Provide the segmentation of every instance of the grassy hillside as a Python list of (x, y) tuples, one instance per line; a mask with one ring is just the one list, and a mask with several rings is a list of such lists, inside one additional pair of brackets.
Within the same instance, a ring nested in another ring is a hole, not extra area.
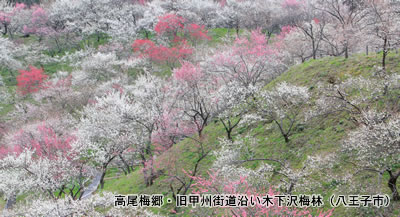
[[(356, 171), (353, 165), (346, 163), (347, 154), (340, 151), (342, 141), (350, 131), (356, 127), (354, 123), (349, 120), (348, 114), (342, 113), (337, 115), (320, 116), (312, 119), (297, 129), (287, 145), (275, 126), (271, 124), (257, 124), (247, 128), (242, 127), (237, 129), (234, 133), (236, 135), (249, 133), (259, 139), (258, 145), (254, 150), (255, 157), (283, 159), (287, 161), (296, 168), (301, 168), (308, 155), (338, 153), (340, 161), (330, 172), (334, 176), (339, 176)], [(269, 89), (282, 82), (308, 87), (312, 95), (312, 102), (319, 97), (318, 83), (338, 82), (353, 77), (359, 76), (370, 77), (376, 70), (373, 66), (379, 66), (381, 56), (377, 53), (369, 56), (361, 55), (355, 55), (347, 59), (340, 57), (328, 57), (316, 60), (311, 60), (293, 67), (265, 87)], [(166, 176), (162, 175), (156, 180), (153, 186), (146, 187), (139, 168), (131, 174), (115, 179), (107, 180), (104, 191), (109, 191), (123, 194), (154, 193), (161, 193), (171, 198), (169, 187), (169, 182)], [(196, 159), (192, 151), (196, 144), (193, 140), (186, 139), (158, 158), (157, 163), (161, 165), (167, 164), (166, 160), (173, 158), (178, 162), (177, 167), (187, 169), (192, 168)], [(333, 180), (325, 180), (317, 174), (309, 177), (322, 185), (307, 192), (293, 192), (293, 194), (308, 193), (321, 194), (325, 199), (325, 210), (330, 208), (328, 200), (329, 196), (334, 193), (341, 193), (348, 194), (357, 192), (343, 192), (343, 186)], [(218, 139), (225, 136), (224, 128), (215, 120), (205, 130), (206, 145), (208, 149), (217, 149)], [(334, 216), (374, 215), (374, 210), (370, 208), (360, 209), (339, 207), (335, 209)], [(360, 187), (358, 193), (368, 193), (363, 191), (368, 184), (376, 183), (376, 175), (365, 173), (356, 175), (354, 186)], [(387, 71), (393, 73), (400, 73), (400, 55), (391, 53), (388, 58)], [(200, 175), (207, 175), (207, 170), (212, 164), (214, 157), (211, 155), (201, 162)], [(391, 216), (400, 216), (400, 203), (392, 203), (393, 207), (387, 209)], [(387, 188), (387, 175), (384, 175), (381, 186), (374, 186), (382, 189), (383, 193), (390, 194), (389, 188)], [(169, 215), (172, 206), (168, 205), (163, 210), (153, 209), (154, 212)], [(249, 168), (257, 168), (260, 162), (251, 162), (244, 165)], [(276, 184), (279, 180), (279, 176), (273, 176), (270, 182)], [(312, 108), (303, 108), (305, 112)]]

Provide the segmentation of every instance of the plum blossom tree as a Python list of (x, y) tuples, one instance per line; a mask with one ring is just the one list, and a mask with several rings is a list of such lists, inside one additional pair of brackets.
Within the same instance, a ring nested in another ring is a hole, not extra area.
[(182, 111), (176, 105), (178, 100), (175, 96), (175, 88), (167, 81), (149, 73), (144, 74), (139, 76), (133, 85), (128, 87), (128, 89), (132, 94), (139, 110), (140, 107), (140, 112), (132, 116), (148, 130), (148, 138), (149, 142), (164, 146), (164, 150), (167, 150), (181, 138), (193, 134), (192, 126), (190, 126), (187, 120), (183, 119)]
[(159, 21), (154, 28), (155, 32), (160, 35), (164, 35), (168, 37), (171, 37), (170, 40), (173, 40), (177, 35), (180, 30), (184, 28), (184, 22), (185, 22), (184, 18), (171, 13), (172, 14), (167, 14), (163, 16), (159, 17)]
[[(322, 46), (324, 33), (325, 33), (326, 19), (323, 13), (321, 13), (317, 10), (315, 10), (315, 1), (305, 1), (289, 0), (283, 2), (281, 6), (285, 14), (285, 22), (288, 24), (285, 26), (289, 31), (289, 35), (292, 30), (292, 35), (289, 40), (286, 40), (289, 44), (287, 49), (290, 49), (291, 46), (295, 46), (290, 51), (297, 53), (296, 48), (302, 46), (297, 44), (298, 42), (305, 41), (309, 50), (310, 54), (306, 57), (302, 57), (302, 59), (306, 58), (310, 58), (317, 59), (317, 54), (321, 54), (320, 50)], [(295, 39), (292, 43), (290, 41), (291, 39)], [(296, 36), (299, 37), (296, 41)]]
[(244, 27), (244, 23), (246, 19), (248, 11), (247, 10), (251, 8), (255, 8), (255, 4), (252, 3), (252, 1), (247, 1), (227, 0), (223, 5), (223, 7), (219, 7), (217, 11), (219, 20), (217, 22), (221, 26), (223, 26), (230, 29), (235, 29), (237, 37), (239, 34), (240, 29)]
[(26, 35), (34, 34), (38, 36), (40, 41), (44, 36), (45, 36), (51, 31), (48, 27), (48, 14), (46, 10), (41, 7), (37, 5), (30, 7), (30, 13), (31, 11), (29, 23), (25, 23), (27, 24), (23, 26), (23, 33)]
[(35, 102), (40, 102), (40, 105), (30, 105), (33, 107), (37, 107), (36, 109), (37, 111), (32, 114), (37, 118), (42, 117), (44, 120), (46, 117), (63, 116), (70, 114), (75, 114), (81, 106), (85, 105), (88, 100), (89, 96), (87, 94), (83, 94), (79, 91), (73, 88), (72, 83), (72, 76), (67, 73), (63, 72), (59, 72), (55, 78), (49, 80), (46, 84), (46, 88), (39, 91), (31, 95), (37, 101)]
[(77, 127), (77, 144), (75, 145), (83, 157), (90, 159), (94, 165), (99, 167), (101, 169), (102, 175), (100, 182), (102, 189), (104, 185), (104, 177), (109, 165), (113, 159), (120, 157), (128, 148), (132, 147), (138, 150), (143, 141), (143, 131), (137, 124), (137, 123), (130, 120), (130, 114), (135, 114), (135, 108), (130, 97), (126, 93), (122, 93), (118, 91), (111, 91), (113, 92), (100, 97), (96, 97), (93, 103), (85, 106), (82, 112), (82, 117)]
[(8, 26), (10, 22), (10, 11), (13, 9), (7, 4), (3, 3), (0, 3), (0, 21), (2, 33), (3, 35), (7, 35), (8, 33)]
[(159, 17), (165, 14), (166, 14), (166, 10), (161, 6), (162, 2), (160, 1), (152, 1), (148, 3), (147, 3), (145, 8), (144, 6), (143, 17), (137, 21), (137, 32), (143, 32), (145, 36), (146, 39), (149, 39), (151, 34), (155, 34), (154, 28), (157, 24), (159, 20)]
[(307, 38), (300, 29), (296, 28), (290, 28), (289, 26), (290, 30), (283, 39), (283, 45), (284, 47), (292, 57), (294, 59), (299, 58), (303, 64), (308, 58), (312, 57), (312, 53)]
[(57, 191), (70, 193), (73, 198), (77, 197), (76, 189), (68, 189), (67, 185), (76, 180), (81, 185), (78, 192), (84, 188), (85, 176), (83, 175), (85, 168), (79, 162), (73, 149), (72, 145), (74, 138), (67, 133), (60, 134), (51, 127), (44, 124), (33, 124), (22, 129), (9, 137), (6, 141), (10, 141), (8, 145), (1, 148), (0, 155), (0, 165), (1, 170), (0, 175), (1, 182), (0, 187), (2, 192), (9, 196), (12, 194), (22, 194), (34, 190), (44, 193), (54, 199), (60, 197), (62, 193), (57, 193)]
[(327, 34), (324, 40), (331, 46), (333, 50), (336, 50), (335, 55), (343, 55), (344, 53), (345, 58), (348, 58), (350, 52), (355, 48), (360, 41), (358, 39), (361, 35), (361, 31), (365, 26), (365, 19), (368, 12), (363, 4), (363, 1), (354, 1), (332, 0), (317, 0), (313, 7), (322, 13), (327, 15), (330, 19), (331, 28), (327, 29)]
[(7, 7), (3, 8), (0, 13), (0, 22), (3, 28), (3, 35), (8, 34), (12, 40), (15, 36), (22, 35), (25, 37), (29, 37), (32, 33), (38, 36), (40, 42), (43, 38), (43, 37), (51, 33), (51, 29), (49, 25), (49, 19), (47, 10), (40, 6), (36, 5), (29, 6), (23, 3), (17, 3), (13, 8)]
[(2, 68), (5, 67), (13, 70), (21, 68), (21, 64), (19, 60), (17, 58), (21, 56), (20, 53), (23, 49), (19, 46), (18, 46), (9, 40), (5, 38), (0, 38), (0, 63)]
[[(374, 171), (378, 173), (382, 176), (386, 171), (389, 175), (388, 186), (392, 193), (392, 199), (396, 201), (400, 200), (399, 192), (396, 185), (398, 177), (400, 176), (400, 171), (394, 170), (394, 165), (398, 164), (400, 160), (399, 157), (399, 137), (400, 133), (399, 124), (399, 117), (396, 115), (387, 120), (370, 123), (368, 126), (362, 125), (357, 129), (350, 133), (343, 146), (344, 150), (348, 150), (354, 155), (356, 160), (361, 164), (363, 169)], [(374, 115), (379, 117), (379, 114)]]
[(81, 79), (85, 80), (85, 82), (96, 82), (111, 80), (109, 79), (114, 78), (119, 74), (116, 68), (117, 62), (117, 57), (115, 53), (101, 53), (99, 52), (87, 57), (80, 62), (80, 65), (84, 74)]
[(177, 13), (178, 15), (183, 17), (187, 21), (190, 23), (195, 23), (200, 25), (204, 25), (208, 28), (211, 28), (216, 26), (216, 21), (218, 18), (217, 11), (219, 6), (215, 1), (209, 0), (202, 1), (188, 0), (180, 0), (178, 6), (179, 8)]
[(390, 1), (370, 1), (367, 3), (370, 11), (367, 16), (366, 21), (368, 23), (369, 27), (367, 32), (375, 36), (378, 40), (373, 43), (378, 43), (382, 51), (382, 66), (384, 70), (386, 67), (386, 58), (388, 53), (390, 49), (397, 48), (400, 43), (400, 30), (399, 19), (398, 13), (400, 6), (398, 2)]
[(278, 127), (281, 134), (284, 138), (286, 143), (288, 143), (290, 137), (300, 121), (304, 119), (301, 115), (302, 108), (309, 103), (310, 95), (307, 88), (291, 85), (284, 82), (278, 85), (274, 90), (270, 91), (262, 91), (256, 101), (257, 114), (261, 120), (272, 121)]
[(174, 70), (174, 78), (175, 84), (178, 87), (176, 92), (178, 100), (178, 106), (187, 118), (189, 118), (196, 127), (197, 134), (201, 139), (202, 135), (202, 132), (209, 122), (216, 114), (215, 94), (219, 85), (217, 80), (213, 79), (205, 74), (199, 65), (195, 65), (189, 62), (182, 62), (182, 67), (178, 68)]
[(22, 34), (24, 25), (29, 22), (31, 16), (31, 12), (24, 3), (18, 3), (11, 7), (3, 7), (3, 10), (0, 15), (1, 19), (0, 19), (3, 26), (3, 35), (4, 35), (8, 34), (11, 39), (14, 39), (14, 36), (18, 33)]
[(168, 47), (161, 45), (157, 45), (153, 42), (149, 40), (136, 40), (132, 45), (134, 52), (139, 52), (139, 56), (142, 57), (149, 58), (153, 62), (164, 64), (166, 64), (172, 68), (176, 65), (179, 60), (185, 59), (189, 57), (193, 53), (193, 49), (184, 41), (180, 45), (173, 47)]
[[(374, 122), (380, 122), (388, 117), (389, 113), (385, 111), (382, 112), (387, 114), (382, 116), (377, 116), (370, 112), (370, 105), (376, 102), (383, 97), (391, 95), (394, 89), (397, 89), (399, 85), (399, 76), (395, 75), (388, 76), (383, 75), (387, 77), (363, 78), (350, 78), (338, 84), (334, 83), (327, 86), (322, 86), (321, 89), (323, 94), (321, 98), (316, 101), (318, 111), (317, 114), (337, 114), (341, 112), (345, 112), (350, 115), (350, 120), (359, 125), (361, 124), (367, 126)], [(385, 108), (388, 112), (391, 110), (389, 102)]]
[(82, 5), (82, 1), (75, 1), (57, 0), (50, 5), (48, 9), (48, 29), (49, 31), (44, 42), (52, 56), (56, 54), (61, 52), (64, 48), (68, 48), (76, 46), (77, 42), (82, 39), (82, 35), (76, 34), (82, 30), (78, 29), (84, 27), (83, 23), (79, 23), (85, 21), (83, 14), (80, 10), (87, 10)]
[[(166, 84), (164, 80), (148, 73), (145, 74), (138, 77), (138, 78), (132, 86), (128, 88), (132, 95), (134, 101), (132, 113), (129, 114), (129, 119), (140, 127), (142, 128), (143, 134), (142, 142), (138, 148), (138, 151), (143, 168), (143, 172), (147, 186), (152, 185), (155, 177), (154, 165), (153, 164), (153, 159), (155, 155), (152, 145), (156, 141), (161, 130), (160, 128), (165, 114), (168, 115), (168, 106), (169, 95), (165, 88)], [(168, 142), (165, 144), (158, 144), (168, 149), (172, 145)], [(162, 142), (159, 139), (158, 142)]]
[(108, 6), (110, 10), (113, 10), (108, 12), (107, 17), (110, 21), (109, 22), (110, 28), (105, 32), (110, 36), (112, 41), (120, 41), (124, 43), (129, 43), (132, 39), (137, 37), (141, 32), (139, 24), (143, 19), (144, 13), (148, 10), (149, 6), (140, 3), (132, 4), (131, 2), (123, 1), (118, 1), (113, 4)]
[(21, 73), (17, 76), (18, 87), (18, 91), (21, 95), (25, 95), (31, 93), (37, 92), (41, 89), (45, 88), (45, 83), (44, 81), (49, 77), (45, 74), (43, 69), (39, 69), (34, 67), (35, 66), (29, 66), (30, 70), (22, 70), (18, 71)]
[(226, 132), (228, 140), (233, 140), (233, 130), (238, 127), (244, 115), (248, 109), (250, 103), (248, 101), (249, 97), (254, 94), (255, 94), (254, 89), (246, 89), (239, 84), (234, 81), (233, 82), (221, 85), (215, 94), (215, 103), (217, 106), (217, 111), (218, 117), (220, 121), (223, 125)]
[(154, 30), (157, 34), (157, 38), (166, 44), (171, 44), (171, 46), (157, 45), (152, 41), (147, 39), (143, 40), (139, 39), (134, 42), (132, 46), (134, 51), (139, 52), (139, 56), (148, 58), (152, 61), (166, 64), (172, 68), (174, 68), (179, 61), (188, 58), (193, 53), (193, 49), (189, 46), (188, 41), (190, 41), (194, 44), (200, 41), (212, 39), (207, 35), (207, 30), (202, 26), (195, 24), (196, 23), (187, 24), (184, 18), (173, 13), (168, 13), (160, 17), (157, 24), (155, 25)]
[(277, 6), (277, 0), (274, 0), (267, 2), (260, 0), (250, 1), (252, 5), (247, 9), (247, 16), (245, 16), (244, 24), (244, 28), (248, 30), (261, 29), (261, 32), (266, 33), (269, 40), (275, 30), (279, 30), (279, 26), (280, 22), (278, 18), (279, 16), (279, 9)]
[(245, 37), (235, 39), (234, 45), (221, 49), (223, 51), (218, 53), (212, 57), (211, 64), (209, 71), (216, 74), (222, 80), (226, 83), (233, 81), (236, 81), (245, 88), (255, 87), (259, 87), (264, 85), (281, 73), (281, 65), (275, 55), (277, 50), (272, 47), (268, 46), (265, 36), (258, 30), (253, 30), (249, 39)]

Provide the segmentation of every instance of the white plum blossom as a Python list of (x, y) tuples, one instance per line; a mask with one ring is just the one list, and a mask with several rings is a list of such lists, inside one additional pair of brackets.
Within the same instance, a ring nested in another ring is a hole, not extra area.
[(18, 59), (17, 61), (18, 54), (21, 49), (20, 46), (18, 46), (8, 39), (6, 38), (0, 37), (0, 62), (1, 66), (0, 68), (4, 67), (12, 69), (12, 70), (19, 69), (22, 65)]
[(116, 76), (118, 73), (115, 68), (115, 66), (117, 59), (115, 53), (100, 53), (98, 52), (84, 59), (80, 64), (83, 72), (86, 73), (87, 77), (86, 82), (93, 81), (105, 81), (111, 78)]
[(362, 165), (362, 168), (378, 172), (382, 175), (384, 172), (388, 172), (390, 176), (388, 181), (388, 185), (392, 192), (393, 200), (400, 200), (399, 193), (396, 186), (396, 180), (400, 175), (400, 171), (395, 171), (394, 166), (400, 162), (400, 118), (396, 115), (385, 121), (369, 123), (369, 125), (362, 125), (358, 128), (350, 133), (343, 145), (343, 150), (349, 151), (350, 154), (355, 156), (356, 164)]
[(275, 87), (273, 90), (263, 90), (259, 95), (256, 101), (257, 114), (266, 121), (272, 121), (278, 127), (280, 132), (284, 138), (286, 143), (290, 142), (289, 141), (289, 137), (292, 135), (293, 131), (296, 127), (304, 118), (301, 113), (302, 109), (309, 104), (310, 94), (306, 87), (301, 87), (288, 84), (284, 82)]
[(143, 130), (139, 127), (137, 123), (131, 120), (130, 116), (136, 112), (132, 99), (125, 93), (117, 91), (112, 91), (112, 92), (100, 97), (96, 97), (93, 103), (86, 106), (82, 112), (82, 117), (77, 127), (78, 131), (77, 134), (78, 140), (75, 145), (79, 149), (82, 156), (91, 159), (95, 165), (98, 165), (101, 169), (103, 173), (103, 177), (101, 183), (103, 186), (103, 179), (108, 166), (114, 158), (119, 157), (129, 148), (139, 144), (143, 144), (142, 138)]

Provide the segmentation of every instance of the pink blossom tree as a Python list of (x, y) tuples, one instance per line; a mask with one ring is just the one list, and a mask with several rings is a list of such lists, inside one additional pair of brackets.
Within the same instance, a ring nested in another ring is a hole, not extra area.
[(179, 61), (186, 59), (193, 53), (193, 48), (189, 47), (188, 41), (190, 41), (194, 44), (200, 41), (209, 40), (212, 40), (207, 34), (207, 30), (202, 26), (193, 23), (191, 24), (186, 24), (184, 18), (175, 14), (170, 13), (159, 17), (159, 22), (155, 25), (154, 30), (156, 32), (159, 39), (166, 41), (166, 43), (172, 46), (157, 45), (148, 39), (144, 40), (139, 39), (134, 42), (132, 46), (134, 51), (139, 53), (140, 57), (146, 57), (155, 62), (166, 64), (172, 68), (174, 68)]
[(21, 73), (17, 76), (18, 87), (18, 91), (21, 95), (25, 95), (31, 93), (39, 91), (41, 89), (45, 88), (44, 82), (48, 76), (44, 74), (44, 70), (42, 69), (35, 68), (34, 66), (29, 66), (30, 70), (22, 70), (18, 71)]
[(175, 14), (166, 14), (166, 15), (159, 17), (159, 21), (156, 25), (154, 29), (157, 34), (159, 35), (163, 35), (169, 37), (171, 41), (174, 40), (178, 33), (179, 32), (184, 28), (184, 22), (185, 22), (184, 18), (180, 17)]
[(157, 46), (155, 43), (149, 40), (136, 40), (132, 46), (134, 51), (139, 53), (141, 57), (149, 58), (151, 61), (162, 64), (166, 64), (172, 68), (174, 67), (179, 60), (185, 59), (189, 57), (193, 53), (193, 49), (188, 46), (186, 42), (183, 42), (179, 45), (175, 47), (166, 47), (162, 45)]
[[(69, 194), (76, 199), (83, 189), (85, 184), (88, 180), (86, 174), (86, 169), (77, 156), (72, 144), (76, 138), (65, 132), (58, 132), (51, 126), (44, 123), (38, 124), (28, 125), (6, 139), (9, 143), (0, 149), (0, 176), (2, 181), (0, 185), (0, 190), (8, 195), (15, 194), (19, 195), (34, 190), (47, 194), (53, 199), (59, 198), (64, 194)], [(78, 188), (68, 185), (75, 181), (80, 184)]]
[(40, 39), (38, 40), (40, 40), (45, 36), (50, 33), (51, 30), (48, 26), (48, 14), (46, 10), (39, 6), (35, 5), (30, 8), (31, 12), (31, 15), (30, 22), (25, 24), (23, 28), (23, 33), (27, 35), (32, 34), (38, 35)]
[(245, 37), (237, 38), (232, 46), (228, 46), (225, 48), (221, 49), (222, 51), (213, 56), (211, 62), (212, 64), (209, 71), (216, 73), (219, 79), (227, 83), (235, 81), (245, 88), (258, 87), (263, 86), (282, 72), (281, 65), (278, 58), (278, 50), (275, 48), (267, 44), (266, 37), (258, 30), (253, 30), (251, 34), (250, 38)]
[(215, 115), (216, 111), (216, 106), (214, 103), (214, 99), (215, 93), (219, 85), (217, 80), (215, 80), (203, 72), (203, 69), (199, 65), (195, 65), (189, 62), (182, 62), (182, 66), (180, 68), (174, 69), (174, 76), (173, 74), (174, 81), (177, 86), (176, 95), (178, 99), (177, 105), (186, 117), (190, 119), (192, 123), (196, 126), (196, 130), (199, 137), (202, 138), (202, 132), (209, 122)]

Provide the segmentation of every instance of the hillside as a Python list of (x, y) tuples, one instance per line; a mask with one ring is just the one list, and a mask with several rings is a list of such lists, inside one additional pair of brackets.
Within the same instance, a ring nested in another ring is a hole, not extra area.
[[(248, 133), (258, 139), (258, 143), (254, 148), (254, 158), (272, 158), (285, 160), (298, 169), (304, 166), (307, 156), (316, 154), (327, 155), (337, 152), (339, 161), (331, 170), (323, 172), (331, 173), (333, 177), (340, 177), (348, 173), (356, 173), (355, 167), (347, 162), (348, 155), (341, 152), (341, 146), (350, 131), (355, 129), (356, 125), (349, 119), (349, 115), (344, 112), (339, 114), (316, 117), (296, 129), (289, 144), (286, 144), (279, 131), (273, 124), (256, 123), (249, 127), (241, 127), (235, 130), (234, 136), (244, 135)], [(381, 57), (378, 53), (369, 56), (361, 55), (354, 55), (347, 59), (340, 57), (327, 57), (316, 60), (310, 60), (302, 64), (294, 66), (267, 85), (265, 89), (273, 88), (277, 84), (283, 82), (307, 87), (312, 93), (311, 101), (315, 101), (321, 94), (317, 87), (321, 82), (327, 84), (333, 80), (339, 83), (347, 79), (361, 76), (366, 78), (371, 77), (376, 70), (374, 66), (378, 65)], [(140, 175), (140, 168), (131, 174), (107, 181), (104, 190), (121, 194), (151, 194), (162, 193), (171, 198), (168, 180), (166, 176), (161, 175), (152, 187), (146, 187)], [(178, 163), (176, 167), (188, 170), (192, 169), (196, 158), (193, 153), (196, 143), (190, 139), (186, 139), (175, 146), (166, 153), (159, 157), (158, 163), (162, 165), (166, 163), (168, 159), (175, 158)], [(324, 204), (329, 204), (328, 198), (333, 194), (343, 193), (343, 189), (338, 180), (332, 179), (328, 180), (320, 177), (320, 174), (313, 174), (309, 177), (322, 185), (307, 192), (292, 192), (295, 194), (306, 193), (321, 194), (326, 200)], [(372, 173), (364, 172), (355, 177), (351, 184), (360, 185), (360, 189), (356, 189), (353, 193), (369, 193), (368, 188), (380, 188), (384, 194), (391, 194), (387, 185), (388, 175), (384, 174), (380, 187), (375, 185), (378, 176)], [(212, 122), (206, 129), (204, 134), (207, 148), (213, 150), (218, 149), (219, 139), (224, 138), (226, 134), (221, 122)], [(374, 209), (348, 208), (340, 207), (335, 209), (334, 216), (374, 215)], [(400, 65), (398, 61), (400, 55), (391, 53), (388, 58), (387, 70), (392, 73), (400, 74)], [(200, 175), (207, 176), (207, 171), (216, 158), (211, 155), (201, 162)], [(390, 216), (399, 216), (400, 202), (394, 202), (388, 212)], [(243, 165), (248, 168), (256, 169), (260, 162), (249, 162)], [(168, 215), (173, 206), (166, 206), (159, 212)], [(279, 183), (279, 175), (274, 175), (270, 181), (273, 185)], [(394, 103), (388, 99), (381, 104)], [(304, 112), (312, 108), (304, 108)], [(152, 209), (156, 214), (158, 209)], [(330, 209), (328, 205), (324, 209)]]
[(0, 216), (154, 216), (291, 216), (302, 217), (369, 216), (400, 217), (400, 53), (400, 1), (317, 0), (89, 0), (0, 0), (0, 198)]

